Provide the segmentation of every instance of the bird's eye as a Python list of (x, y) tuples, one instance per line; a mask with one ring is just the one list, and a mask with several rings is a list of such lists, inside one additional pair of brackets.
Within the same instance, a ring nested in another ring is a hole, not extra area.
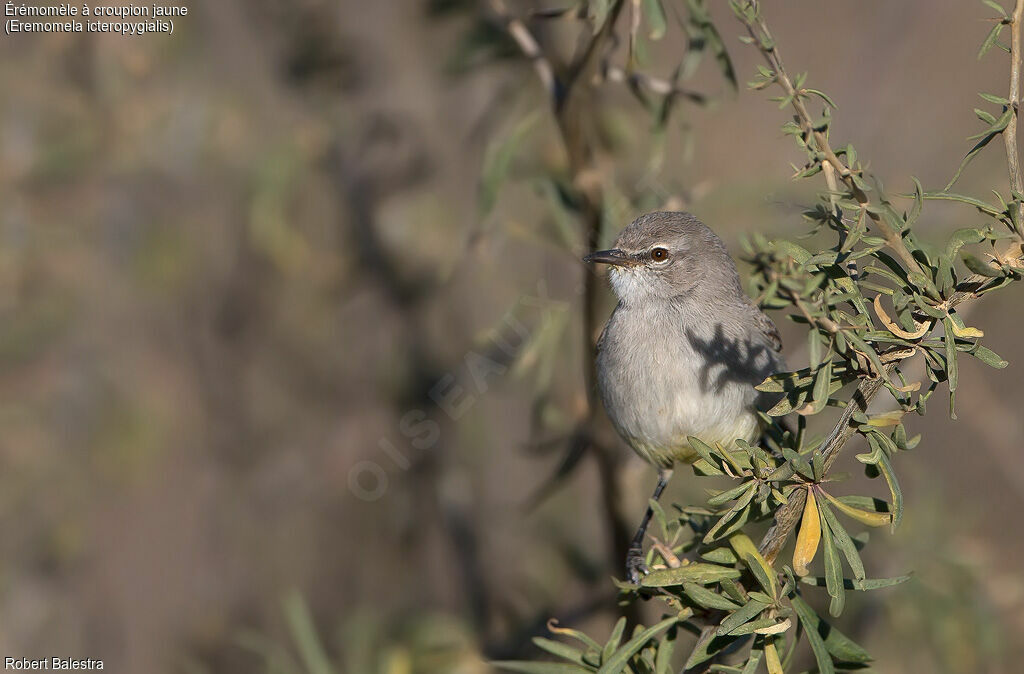
[(656, 247), (651, 250), (650, 256), (652, 260), (656, 262), (661, 262), (667, 260), (669, 256), (668, 250), (662, 247)]

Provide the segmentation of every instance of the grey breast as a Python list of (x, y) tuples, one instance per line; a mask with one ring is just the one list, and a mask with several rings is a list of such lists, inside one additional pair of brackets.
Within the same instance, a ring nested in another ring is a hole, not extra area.
[(749, 417), (759, 407), (763, 409), (775, 403), (752, 388), (770, 374), (781, 369), (781, 361), (773, 345), (749, 312), (757, 310), (748, 303), (713, 306), (696, 302), (679, 301), (670, 304), (618, 306), (609, 321), (600, 343), (598, 357), (599, 384), (605, 408), (618, 431), (629, 440), (660, 447), (676, 444), (689, 435), (701, 435), (708, 428), (728, 428), (737, 423), (751, 424)]

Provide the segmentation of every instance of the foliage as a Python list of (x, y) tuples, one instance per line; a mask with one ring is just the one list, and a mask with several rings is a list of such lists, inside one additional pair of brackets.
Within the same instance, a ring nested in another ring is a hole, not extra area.
[[(809, 235), (828, 235), (831, 245), (811, 251), (800, 243), (752, 234), (744, 247), (752, 270), (748, 291), (766, 309), (784, 311), (808, 332), (809, 366), (769, 377), (758, 388), (781, 397), (764, 421), (792, 414), (796, 430), (774, 425), (763, 445), (710, 446), (690, 438), (700, 456), (695, 473), (733, 480), (729, 488), (714, 491), (706, 503), (683, 507), (670, 514), (653, 502), (660, 532), (646, 559), (651, 572), (637, 585), (618, 583), (622, 600), (654, 599), (664, 603), (664, 619), (647, 629), (637, 625), (625, 640), (626, 619), (620, 620), (606, 643), (600, 644), (579, 631), (550, 625), (562, 641), (538, 639), (534, 642), (560, 662), (500, 662), (507, 671), (541, 674), (552, 672), (676, 672), (673, 657), (678, 634), (686, 630), (698, 637), (684, 667), (742, 674), (789, 671), (806, 641), (820, 673), (862, 668), (872, 657), (815, 611), (803, 595), (821, 592), (828, 597), (830, 617), (842, 615), (848, 594), (892, 587), (908, 577), (872, 578), (859, 553), (867, 539), (853, 527), (899, 527), (905, 507), (896, 468), (900, 455), (918, 445), (921, 436), (909, 437), (903, 421), (907, 414), (924, 415), (935, 391), (948, 392), (949, 413), (955, 417), (959, 362), (969, 356), (999, 369), (1008, 363), (982, 344), (983, 332), (967, 324), (961, 309), (963, 304), (1020, 279), (1024, 271), (1020, 209), (1023, 198), (1016, 146), (1021, 2), (1011, 14), (993, 2), (984, 2), (1000, 14), (978, 57), (998, 45), (1011, 54), (1011, 83), (1008, 98), (981, 92), (981, 98), (998, 109), (974, 111), (985, 126), (944, 189), (929, 192), (917, 180), (906, 193), (890, 194), (851, 144), (832, 146), (831, 125), (836, 106), (829, 95), (806, 85), (807, 74), (789, 75), (756, 1), (733, 0), (730, 8), (749, 34), (742, 41), (759, 51), (764, 61), (749, 87), (780, 92), (773, 100), (794, 113), (782, 127), (806, 156), (794, 178), (824, 177), (826, 190), (804, 213)], [(723, 42), (701, 0), (690, 0), (680, 26), (689, 39), (687, 55), (667, 84), (640, 73), (645, 41), (666, 35), (666, 6), (657, 0), (631, 3), (595, 0), (571, 11), (590, 22), (594, 36), (611, 31), (625, 4), (631, 8), (627, 66), (621, 70), (604, 63), (603, 74), (616, 73), (661, 122), (677, 93), (678, 82), (692, 72), (690, 59), (710, 51), (729, 80), (735, 76)], [(967, 164), (994, 139), (1005, 141), (1011, 186), (984, 199), (951, 191)], [(952, 202), (969, 207), (981, 224), (958, 229), (944, 246), (928, 245), (915, 231), (930, 202)], [(840, 485), (831, 468), (845, 444), (859, 435), (868, 449), (856, 456), (870, 479), (881, 478), (890, 498), (878, 499)], [(514, 20), (501, 14), (551, 93), (558, 116), (566, 93), (534, 43), (525, 44)], [(497, 149), (484, 186), (485, 204), (493, 204), (498, 182), (506, 177), (510, 151)], [(561, 204), (585, 218), (587, 193), (569, 179)], [(832, 432), (822, 439), (809, 436), (807, 417), (839, 412)], [(877, 412), (868, 405), (882, 389), (893, 399), (894, 411)], [(926, 381), (914, 381), (903, 366), (912, 360), (923, 361)], [(759, 546), (751, 538), (759, 523), (773, 523)], [(790, 559), (779, 557), (785, 542), (798, 529)], [(1012, 33), (1009, 47), (998, 42), (1004, 29)], [(649, 94), (661, 90), (664, 98), (652, 104)], [(729, 654), (729, 666), (719, 661), (719, 654)]]

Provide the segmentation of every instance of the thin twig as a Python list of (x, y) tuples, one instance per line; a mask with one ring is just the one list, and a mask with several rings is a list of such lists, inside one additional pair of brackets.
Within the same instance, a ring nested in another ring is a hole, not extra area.
[[(841, 161), (831, 147), (826, 134), (816, 126), (802, 99), (806, 92), (797, 90), (785, 68), (774, 40), (755, 0), (751, 0), (750, 5), (754, 9), (756, 25), (746, 21), (744, 23), (750, 36), (773, 71), (775, 79), (785, 92), (795, 112), (806, 139), (813, 139), (816, 147), (823, 157), (822, 165), (830, 165), (864, 210), (871, 203), (866, 194), (856, 183), (852, 170)], [(894, 229), (878, 214), (867, 211), (876, 229), (881, 233), (887, 244), (900, 258), (910, 271), (921, 272), (921, 268), (905, 244), (900, 233)], [(838, 186), (831, 171), (825, 169), (825, 177), (830, 190), (834, 192)]]
[(1024, 185), (1022, 181), (1017, 140), (1018, 114), (1020, 90), (1021, 23), (1024, 15), (1024, 1), (1018, 0), (1011, 17), (1011, 73), (1008, 98), (1011, 115), (1010, 120), (1003, 135), (1006, 150), (1008, 169), (1011, 187), (1015, 194), (1011, 195), (1017, 209), (1015, 227), (1017, 234), (1024, 237), (1024, 224), (1020, 220), (1020, 209), (1017, 203), (1018, 195), (1024, 193)]

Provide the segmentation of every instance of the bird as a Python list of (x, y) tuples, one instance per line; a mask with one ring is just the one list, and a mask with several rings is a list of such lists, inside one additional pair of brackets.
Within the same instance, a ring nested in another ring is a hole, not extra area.
[[(676, 464), (693, 464), (699, 457), (687, 438), (693, 436), (713, 447), (717, 442), (726, 448), (738, 439), (756, 443), (765, 429), (757, 412), (770, 408), (778, 398), (754, 389), (768, 376), (786, 370), (778, 328), (744, 293), (736, 265), (721, 239), (695, 216), (685, 212), (652, 212), (641, 216), (622, 230), (611, 249), (593, 252), (583, 258), (584, 262), (608, 265), (610, 284), (618, 301), (596, 345), (596, 378), (601, 400), (613, 427), (634, 451), (657, 468), (658, 480), (652, 499), (659, 500)], [(626, 578), (637, 584), (645, 571), (642, 543), (653, 512), (649, 504), (627, 553)]]

